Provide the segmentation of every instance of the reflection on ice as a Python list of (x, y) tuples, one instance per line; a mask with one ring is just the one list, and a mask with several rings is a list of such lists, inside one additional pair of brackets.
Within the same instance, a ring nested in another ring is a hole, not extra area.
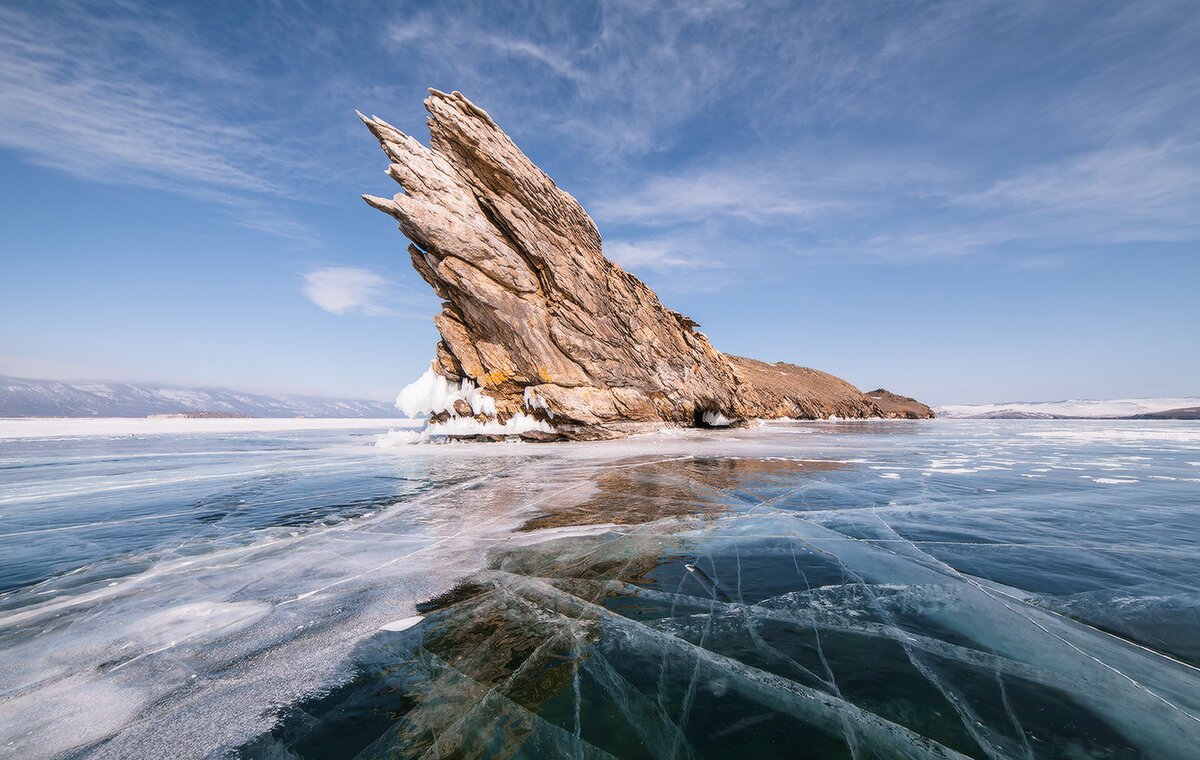
[[(703, 457), (684, 455), (669, 457), (646, 455), (604, 464), (592, 478), (587, 491), (580, 489), (540, 505), (546, 512), (526, 521), (521, 530), (536, 530), (553, 527), (614, 524), (629, 525), (692, 515), (716, 514), (727, 509), (732, 501), (769, 505), (776, 499), (803, 489), (809, 483), (802, 475), (842, 467), (840, 462), (808, 461), (786, 458)], [(754, 489), (779, 488), (780, 493), (759, 500)]]

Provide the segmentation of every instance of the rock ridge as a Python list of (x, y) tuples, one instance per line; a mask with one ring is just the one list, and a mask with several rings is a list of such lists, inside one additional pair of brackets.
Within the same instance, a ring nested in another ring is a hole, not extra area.
[[(393, 217), (410, 243), (408, 250), (415, 269), (444, 302), (434, 321), (441, 336), (430, 375), (404, 392), (412, 399), (437, 386), (424, 407), (436, 423), (466, 417), (531, 438), (609, 438), (664, 425), (736, 424), (759, 417), (895, 416), (837, 377), (791, 365), (769, 365), (720, 353), (691, 319), (664, 306), (651, 288), (603, 256), (601, 233), (579, 203), (541, 171), (483, 110), (458, 93), (429, 90), (429, 147), (379, 118), (359, 115), (389, 158), (388, 174), (403, 190), (391, 198), (363, 195), (365, 202)], [(487, 404), (464, 403), (465, 393), (487, 396)], [(459, 397), (446, 403), (447, 382)], [(789, 390), (784, 375), (798, 384)]]

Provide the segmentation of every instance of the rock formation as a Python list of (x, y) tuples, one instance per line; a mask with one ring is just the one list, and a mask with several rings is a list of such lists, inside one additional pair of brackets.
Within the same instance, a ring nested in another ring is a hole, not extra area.
[(893, 393), (881, 388), (866, 393), (865, 396), (879, 407), (886, 418), (929, 419), (934, 417), (934, 412), (930, 407), (912, 398)]
[[(889, 416), (884, 409), (843, 381), (814, 370), (729, 357), (716, 350), (690, 319), (665, 307), (649, 287), (602, 256), (600, 232), (578, 202), (538, 169), (485, 113), (460, 94), (429, 91), (430, 148), (378, 118), (361, 116), (391, 161), (388, 173), (404, 190), (390, 199), (364, 195), (370, 205), (394, 217), (411, 244), (408, 249), (416, 270), (445, 302), (434, 321), (441, 335), (431, 373), (405, 391), (412, 411), (432, 412), (436, 421), (474, 422), (489, 434), (523, 433), (528, 437), (607, 438), (650, 426), (724, 424), (760, 417)], [(453, 430), (469, 435), (472, 426), (457, 424)]]
[[(866, 418), (907, 416), (891, 413), (843, 379), (817, 370), (781, 362), (772, 364), (737, 356), (727, 356), (743, 377), (755, 388), (759, 400), (755, 416), (762, 418), (818, 419), (831, 417), (844, 418)], [(932, 417), (931, 411), (925, 416)]]

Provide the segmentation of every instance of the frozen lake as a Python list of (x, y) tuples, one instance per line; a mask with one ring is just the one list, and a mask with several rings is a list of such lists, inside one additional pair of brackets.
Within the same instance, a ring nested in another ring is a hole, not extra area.
[(172, 420), (170, 428), (127, 429), (60, 421), (39, 433), (23, 422), (0, 421), (0, 753), (18, 757), (774, 757), (1183, 757), (1195, 754), (1200, 738), (1200, 422), (984, 421), (777, 423), (749, 430), (679, 431), (598, 444), (374, 445), (389, 421), (340, 426), (254, 425), (258, 421)]

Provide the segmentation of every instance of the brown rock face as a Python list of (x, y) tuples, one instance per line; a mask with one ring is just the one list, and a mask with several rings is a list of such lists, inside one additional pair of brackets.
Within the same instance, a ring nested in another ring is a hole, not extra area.
[(881, 388), (866, 393), (865, 396), (879, 406), (885, 417), (892, 418), (921, 419), (929, 419), (934, 417), (934, 412), (930, 407), (912, 398), (896, 394)]
[(817, 370), (786, 363), (771, 364), (743, 357), (727, 356), (740, 373), (756, 390), (759, 400), (757, 416), (763, 418), (819, 419), (833, 416), (843, 418), (866, 418), (886, 416), (878, 406), (845, 380)]
[(368, 203), (395, 218), (407, 238), (414, 267), (445, 302), (435, 322), (441, 336), (433, 369), (452, 382), (468, 378), (493, 400), (500, 423), (521, 412), (551, 420), (557, 432), (576, 438), (613, 437), (648, 425), (700, 423), (706, 411), (739, 421), (761, 416), (882, 416), (881, 411), (848, 384), (823, 373), (786, 366), (820, 380), (792, 399), (780, 382), (763, 394), (751, 383), (773, 365), (727, 357), (715, 349), (691, 320), (664, 307), (652, 289), (602, 256), (600, 233), (578, 202), (538, 169), (485, 113), (460, 94), (432, 91), (425, 104), (429, 112), (430, 148), (379, 119), (362, 117), (391, 161), (388, 173), (404, 190), (391, 199), (363, 196)]

